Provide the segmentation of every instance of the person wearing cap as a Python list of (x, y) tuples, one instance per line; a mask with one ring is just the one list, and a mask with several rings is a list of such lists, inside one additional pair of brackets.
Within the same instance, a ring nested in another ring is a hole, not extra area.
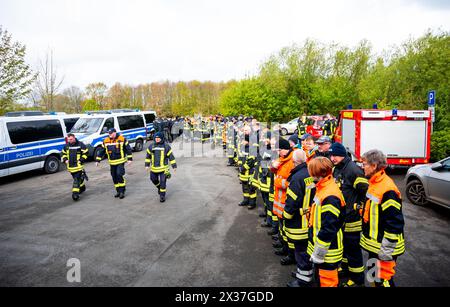
[(334, 165), (333, 174), (335, 181), (342, 192), (346, 203), (345, 218), (345, 222), (343, 230), (344, 256), (340, 271), (341, 277), (348, 277), (348, 280), (340, 285), (347, 287), (364, 286), (364, 268), (362, 252), (359, 245), (362, 228), (362, 220), (357, 208), (365, 203), (368, 186), (368, 182), (364, 175), (363, 170), (359, 167), (352, 160), (344, 146), (339, 143), (333, 143), (329, 150), (330, 159)]
[(105, 155), (106, 154), (110, 165), (111, 175), (117, 192), (115, 196), (117, 198), (123, 199), (125, 197), (126, 185), (126, 181), (124, 177), (125, 173), (125, 163), (131, 164), (132, 158), (132, 150), (126, 138), (121, 135), (117, 133), (116, 129), (112, 128), (108, 130), (109, 136), (104, 139), (102, 146), (98, 152), (96, 159), (96, 166), (99, 166), (99, 164)]
[(330, 158), (330, 155), (329, 150), (332, 144), (332, 142), (329, 136), (321, 136), (316, 142), (318, 149), (316, 153), (316, 157), (320, 156), (324, 156), (325, 157)]
[(299, 139), (301, 145), (301, 149), (306, 150), (305, 143), (306, 139), (307, 139), (312, 136), (311, 134), (307, 133), (306, 133), (302, 135)]
[(170, 145), (165, 142), (164, 135), (161, 133), (156, 133), (154, 141), (149, 146), (147, 150), (145, 162), (145, 167), (147, 171), (150, 170), (150, 179), (154, 185), (158, 188), (158, 193), (160, 196), (160, 202), (165, 202), (167, 189), (167, 177), (170, 164), (176, 173), (177, 164)]
[[(289, 265), (295, 263), (294, 246), (293, 244), (288, 242), (288, 239), (284, 230), (283, 214), (286, 200), (286, 193), (289, 186), (288, 178), (294, 166), (292, 158), (294, 151), (287, 140), (280, 138), (279, 141), (279, 158), (271, 164), (271, 171), (275, 173), (274, 185), (275, 189), (274, 194), (273, 213), (278, 217), (279, 233), (278, 235), (279, 241), (274, 243), (274, 248), (281, 247), (275, 251), (275, 254), (281, 256), (286, 256), (280, 260), (282, 265)], [(278, 242), (279, 246), (276, 246)]]

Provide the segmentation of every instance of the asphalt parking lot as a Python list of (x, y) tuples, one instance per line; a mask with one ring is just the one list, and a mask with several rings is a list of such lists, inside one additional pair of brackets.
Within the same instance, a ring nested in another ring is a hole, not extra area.
[[(220, 287), (237, 286), (285, 286), (295, 266), (282, 267), (271, 246), (272, 241), (266, 233), (267, 229), (259, 226), (261, 221), (256, 210), (252, 211), (236, 206), (241, 199), (241, 190), (235, 169), (226, 166), (226, 159), (221, 157), (177, 157), (178, 171), (169, 181), (167, 203), (161, 204), (144, 168), (145, 152), (134, 153), (134, 163), (127, 168), (127, 197), (123, 200), (116, 200), (106, 160), (99, 169), (89, 162), (86, 168), (90, 178), (87, 191), (78, 203), (71, 200), (71, 176), (65, 171), (50, 175), (33, 172), (0, 179), (0, 286), (216, 286)], [(398, 286), (450, 286), (450, 211), (437, 206), (415, 207), (404, 198), (407, 251), (398, 261), (396, 282)], [(79, 258), (81, 266), (81, 283), (69, 283), (66, 278), (67, 261), (72, 258)], [(403, 172), (395, 172), (392, 176), (404, 192)], [(220, 155), (220, 148), (209, 152)], [(175, 156), (181, 150), (174, 147)]]

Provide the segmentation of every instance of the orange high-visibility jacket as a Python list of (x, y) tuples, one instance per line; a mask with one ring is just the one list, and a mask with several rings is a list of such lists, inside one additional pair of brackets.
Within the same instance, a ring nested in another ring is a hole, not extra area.
[(293, 151), (286, 157), (284, 158), (279, 157), (278, 161), (280, 165), (276, 172), (274, 180), (274, 186), (275, 192), (274, 194), (273, 213), (280, 218), (282, 218), (284, 210), (286, 199), (286, 192), (288, 188), (289, 184), (287, 180), (291, 172), (294, 167), (294, 164), (292, 159)]

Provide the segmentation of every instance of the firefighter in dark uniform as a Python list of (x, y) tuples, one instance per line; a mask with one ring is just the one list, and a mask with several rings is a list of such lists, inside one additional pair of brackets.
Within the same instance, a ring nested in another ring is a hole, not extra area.
[(167, 189), (166, 185), (167, 179), (167, 172), (169, 168), (169, 163), (176, 173), (177, 166), (176, 161), (171, 148), (169, 144), (165, 143), (164, 136), (162, 133), (155, 134), (155, 139), (153, 143), (148, 146), (147, 153), (145, 163), (146, 170), (150, 169), (150, 179), (154, 185), (158, 188), (158, 193), (160, 196), (160, 202), (165, 202), (165, 200)]
[(239, 177), (242, 185), (243, 197), (243, 201), (238, 206), (247, 206), (249, 210), (256, 208), (256, 191), (255, 187), (251, 183), (251, 178), (254, 172), (254, 167), (256, 160), (256, 156), (252, 154), (251, 150), (250, 139), (250, 132), (251, 130), (249, 126), (245, 126), (244, 129), (243, 139), (239, 145), (239, 159), (238, 163), (239, 167)]
[(64, 147), (62, 151), (62, 157), (63, 163), (67, 164), (67, 169), (71, 174), (73, 178), (72, 196), (73, 200), (78, 201), (80, 196), (86, 189), (85, 183), (85, 179), (84, 164), (88, 157), (88, 150), (85, 144), (81, 141), (77, 140), (74, 134), (68, 134), (68, 143)]
[(237, 140), (237, 132), (236, 127), (234, 122), (230, 121), (227, 126), (227, 143), (226, 141), (227, 147), (227, 152), (228, 162), (227, 166), (235, 166), (236, 164), (235, 160), (236, 156)]
[(402, 211), (402, 203), (401, 194), (394, 182), (385, 172), (387, 165), (386, 156), (380, 150), (372, 150), (362, 155), (363, 167), (366, 178), (369, 178), (369, 187), (367, 193), (367, 201), (363, 209), (363, 222), (360, 246), (369, 253), (369, 259), (376, 261), (376, 265), (378, 269), (377, 279), (375, 279), (375, 286), (382, 287), (391, 287), (395, 286), (393, 279), (395, 273), (395, 269), (397, 258), (405, 252), (404, 228), (404, 219)]
[(364, 266), (362, 252), (359, 245), (362, 228), (362, 220), (357, 208), (363, 206), (366, 200), (366, 195), (368, 187), (368, 181), (365, 177), (362, 169), (356, 165), (348, 155), (344, 146), (339, 143), (334, 143), (329, 150), (331, 160), (335, 166), (333, 170), (333, 176), (335, 180), (342, 192), (346, 203), (346, 209), (345, 222), (343, 230), (344, 254), (342, 266), (343, 274), (348, 275), (349, 280), (341, 285), (351, 287), (364, 285)]
[(265, 221), (260, 225), (263, 227), (272, 227), (272, 221), (273, 199), (270, 203), (270, 196), (271, 177), (270, 166), (272, 159), (275, 156), (271, 147), (271, 132), (267, 130), (263, 132), (262, 139), (260, 143), (260, 150), (259, 154), (260, 158), (258, 175), (259, 187), (263, 204), (264, 210), (264, 214), (260, 217), (265, 217)]
[(283, 219), (287, 236), (289, 241), (294, 244), (295, 250), (295, 259), (297, 263), (297, 270), (295, 274), (296, 279), (288, 283), (288, 287), (297, 287), (310, 286), (312, 281), (313, 275), (312, 265), (308, 258), (310, 258), (307, 252), (308, 246), (308, 230), (309, 228), (307, 214), (314, 199), (316, 191), (313, 178), (309, 175), (306, 163), (306, 153), (302, 150), (296, 150), (292, 157), (295, 166), (288, 179), (289, 183), (289, 187), (287, 191), (286, 205), (284, 208)]
[(125, 163), (131, 164), (132, 160), (132, 150), (127, 140), (121, 135), (117, 133), (116, 129), (112, 128), (108, 131), (109, 137), (105, 138), (100, 149), (96, 158), (96, 166), (99, 166), (99, 164), (105, 155), (106, 154), (110, 165), (111, 175), (117, 192), (115, 196), (117, 198), (123, 199), (125, 197), (126, 185), (126, 181), (124, 177), (125, 173)]
[(332, 144), (332, 141), (330, 137), (328, 136), (321, 136), (316, 142), (318, 149), (316, 152), (315, 157), (321, 156), (325, 157), (330, 158), (330, 154), (329, 150)]
[(301, 138), (305, 133), (306, 135), (307, 125), (307, 117), (304, 113), (302, 117), (299, 117), (297, 125), (298, 137)]

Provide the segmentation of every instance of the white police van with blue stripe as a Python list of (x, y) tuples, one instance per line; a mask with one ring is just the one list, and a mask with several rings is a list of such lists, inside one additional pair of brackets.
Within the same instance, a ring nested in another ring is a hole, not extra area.
[(63, 120), (55, 116), (40, 116), (0, 117), (0, 177), (11, 175), (37, 169), (42, 169), (47, 173), (56, 173), (60, 167), (61, 153), (62, 149), (66, 143), (66, 128)]
[(154, 122), (156, 118), (156, 112), (154, 111), (142, 111), (143, 116), (144, 115), (146, 123), (147, 135), (147, 139), (151, 139), (154, 132), (155, 132), (154, 123)]
[(114, 128), (129, 141), (131, 147), (136, 151), (142, 151), (144, 143), (147, 137), (146, 123), (143, 113), (138, 111), (133, 112), (115, 113), (108, 111), (103, 111), (99, 113), (94, 112), (81, 116), (75, 124), (70, 132), (74, 134), (81, 141), (89, 148), (89, 157), (95, 157), (103, 142), (103, 141), (108, 135), (107, 131), (112, 128)]

